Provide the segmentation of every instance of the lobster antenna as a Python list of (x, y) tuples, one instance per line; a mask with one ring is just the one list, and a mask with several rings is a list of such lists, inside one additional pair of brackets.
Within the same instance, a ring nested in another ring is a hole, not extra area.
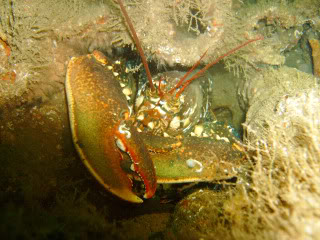
[(133, 39), (138, 50), (144, 66), (146, 72), (150, 87), (151, 87), (151, 91), (155, 92), (155, 88), (152, 81), (152, 77), (150, 71), (145, 55), (143, 51), (139, 40), (133, 25), (125, 8), (121, 0), (117, 0), (120, 7), (122, 13), (129, 27)]
[(224, 54), (219, 57), (215, 60), (208, 64), (196, 73), (196, 74), (186, 81), (179, 91), (177, 92), (176, 97), (179, 97), (180, 95), (184, 90), (191, 82), (199, 77), (208, 69), (212, 66), (216, 64), (221, 60), (226, 57), (230, 55), (241, 48), (255, 41), (261, 40), (265, 39), (261, 35), (260, 37), (253, 39), (249, 40), (238, 46), (230, 50)]
[(168, 93), (170, 94), (174, 92), (173, 91), (180, 87), (183, 83), (183, 82), (193, 71), (200, 63), (203, 58), (206, 54), (209, 49), (209, 47), (200, 58), (192, 67), (179, 81)]

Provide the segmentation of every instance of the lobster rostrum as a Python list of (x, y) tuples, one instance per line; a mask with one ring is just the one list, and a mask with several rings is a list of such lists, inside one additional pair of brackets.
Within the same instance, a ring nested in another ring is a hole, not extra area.
[(153, 79), (150, 72), (147, 62), (132, 23), (121, 0), (117, 0), (140, 55), (149, 81), (137, 93), (134, 103), (130, 106), (127, 100), (128, 94), (124, 94), (119, 73), (115, 71), (115, 65), (111, 62), (100, 52), (95, 50), (92, 54), (72, 58), (68, 64), (66, 80), (66, 91), (70, 122), (73, 140), (78, 153), (85, 165), (97, 180), (108, 190), (122, 199), (130, 202), (141, 203), (142, 199), (132, 191), (132, 178), (141, 180), (145, 187), (144, 198), (149, 198), (153, 196), (156, 190), (157, 183), (172, 183), (210, 181), (227, 179), (237, 175), (237, 169), (241, 168), (244, 155), (240, 146), (232, 136), (231, 129), (224, 127), (216, 131), (216, 137), (198, 138), (183, 134), (198, 122), (204, 108), (202, 97), (194, 99), (195, 92), (199, 91), (199, 85), (192, 86), (205, 71), (225, 57), (259, 38), (250, 40), (224, 54), (190, 77), (191, 73), (200, 63), (205, 53), (200, 58), (198, 62), (186, 73), (168, 72)]

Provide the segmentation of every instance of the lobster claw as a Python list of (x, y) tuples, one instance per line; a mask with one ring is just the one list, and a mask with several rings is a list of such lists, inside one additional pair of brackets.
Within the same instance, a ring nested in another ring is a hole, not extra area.
[(156, 177), (153, 163), (151, 159), (148, 151), (143, 141), (134, 127), (130, 121), (122, 121), (118, 128), (118, 130), (115, 135), (116, 135), (116, 143), (119, 148), (120, 149), (128, 154), (131, 160), (131, 170), (138, 174), (140, 178), (143, 182), (145, 187), (145, 191), (144, 198), (150, 198), (154, 195), (156, 188)]
[(107, 58), (101, 53), (96, 51), (92, 54), (72, 58), (68, 65), (66, 81), (66, 91), (70, 122), (73, 140), (76, 148), (81, 158), (85, 165), (98, 181), (108, 190), (117, 196), (125, 200), (136, 203), (144, 202), (132, 190), (132, 183), (130, 179), (121, 167), (122, 158), (120, 149), (128, 154), (133, 162), (134, 169), (141, 178), (145, 185), (145, 198), (149, 198), (154, 195), (156, 188), (156, 177), (154, 167), (144, 143), (140, 139), (135, 128), (131, 125), (129, 121), (121, 119), (121, 114), (124, 110), (129, 112), (126, 99), (122, 92), (119, 82), (115, 79), (113, 73), (104, 66), (107, 64)]

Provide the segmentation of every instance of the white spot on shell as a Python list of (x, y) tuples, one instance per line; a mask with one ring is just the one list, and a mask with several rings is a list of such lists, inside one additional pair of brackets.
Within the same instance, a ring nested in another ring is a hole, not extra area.
[(196, 165), (195, 161), (192, 159), (188, 159), (187, 161), (186, 159), (187, 166), (190, 168), (194, 168)]
[(124, 93), (127, 97), (128, 96), (132, 94), (132, 90), (128, 87), (124, 87), (126, 88), (123, 88), (122, 93), (123, 91), (123, 95)]
[(126, 148), (124, 144), (120, 139), (116, 138), (116, 144), (119, 149), (125, 152), (126, 152)]
[(140, 121), (144, 120), (144, 114), (142, 113), (140, 113), (137, 118), (137, 120), (141, 120)]
[(170, 137), (170, 135), (168, 133), (164, 132), (163, 135), (165, 137)]
[(202, 135), (203, 129), (204, 131), (203, 125), (196, 125), (194, 131), (195, 135), (198, 137), (200, 137)]
[(129, 106), (129, 116), (132, 116), (133, 112), (133, 107), (131, 106)]
[(222, 140), (228, 143), (230, 142), (228, 138), (224, 137), (220, 137), (219, 135), (216, 135), (216, 139), (218, 140)]
[(150, 97), (150, 99), (153, 103), (157, 103), (160, 99), (160, 97), (156, 98), (152, 97)]
[(163, 105), (164, 109), (168, 111), (171, 111), (171, 107), (169, 106), (168, 105), (166, 101)]
[(157, 110), (158, 110), (158, 111), (161, 115), (165, 115), (168, 113), (166, 112), (159, 106), (158, 106), (154, 108)]
[(144, 100), (144, 96), (142, 95), (141, 95), (136, 99), (136, 103), (135, 104), (137, 108), (139, 108), (141, 104), (142, 104)]
[(131, 134), (128, 127), (124, 124), (126, 123), (122, 123), (119, 125), (119, 129), (118, 129), (120, 133), (125, 135), (126, 138), (130, 138), (131, 136)]
[(180, 126), (180, 117), (179, 116), (175, 116), (170, 123), (170, 127), (173, 129), (178, 129)]
[(203, 168), (203, 167), (202, 163), (197, 160), (193, 159), (190, 159), (186, 160), (186, 163), (189, 168), (194, 168), (198, 165), (199, 168), (196, 170), (195, 171), (199, 173), (202, 172)]
[(223, 140), (228, 143), (230, 142), (228, 138), (224, 137), (222, 137), (221, 140)]
[(154, 129), (154, 125), (155, 127), (154, 122), (150, 122), (149, 121), (148, 126), (151, 130)]
[(131, 164), (130, 166), (130, 170), (134, 172), (135, 172), (134, 164)]
[(190, 123), (190, 118), (189, 117), (183, 120), (183, 127), (185, 127), (189, 125)]
[(180, 97), (179, 98), (181, 103), (184, 103), (185, 99), (185, 96), (184, 95), (180, 95)]

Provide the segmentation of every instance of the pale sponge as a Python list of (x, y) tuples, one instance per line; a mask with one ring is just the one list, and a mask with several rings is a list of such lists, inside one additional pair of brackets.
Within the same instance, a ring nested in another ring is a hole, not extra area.
[[(255, 164), (253, 168), (251, 190), (249, 194), (248, 202), (253, 216), (249, 218), (248, 227), (253, 229), (259, 226), (260, 230), (257, 239), (266, 239), (273, 237), (280, 239), (319, 239), (320, 230), (320, 131), (320, 114), (319, 105), (320, 101), (319, 88), (303, 90), (289, 96), (284, 96), (280, 101), (275, 116), (277, 123), (272, 125), (259, 137), (255, 143), (250, 142), (248, 146), (251, 149), (256, 151)], [(254, 134), (248, 125), (247, 131)]]

